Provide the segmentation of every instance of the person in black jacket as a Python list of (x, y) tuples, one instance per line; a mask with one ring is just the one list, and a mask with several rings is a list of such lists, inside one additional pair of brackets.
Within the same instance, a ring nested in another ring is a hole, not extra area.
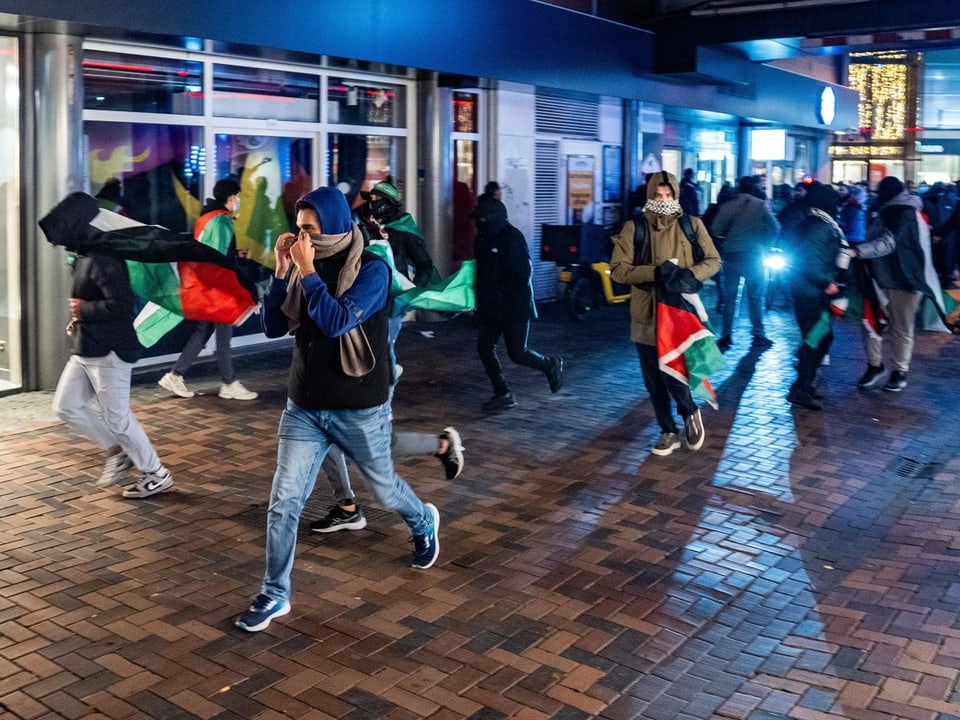
[(783, 238), (791, 258), (791, 290), (794, 302), (794, 310), (802, 341), (798, 353), (797, 378), (791, 387), (787, 398), (790, 403), (814, 410), (821, 410), (820, 396), (814, 387), (817, 369), (829, 350), (833, 337), (830, 321), (832, 317), (830, 300), (839, 294), (841, 289), (837, 281), (839, 252), (846, 244), (842, 231), (833, 216), (840, 195), (829, 186), (815, 182), (808, 186), (807, 199), (808, 208), (806, 216)]
[(545, 356), (527, 348), (530, 319), (536, 316), (531, 280), (532, 268), (526, 241), (521, 232), (509, 223), (504, 203), (489, 196), (482, 196), (478, 201), (475, 217), (478, 233), (476, 240), (476, 315), (478, 323), (477, 349), (485, 370), (493, 386), (494, 396), (481, 407), (482, 412), (492, 412), (516, 407), (516, 401), (510, 390), (497, 355), (497, 343), (502, 334), (510, 358), (513, 362), (539, 370), (545, 374), (552, 392), (558, 392), (562, 382), (563, 360), (560, 356)]
[[(69, 300), (70, 320), (67, 331), (71, 341), (71, 355), (60, 377), (53, 401), (54, 410), (60, 419), (107, 452), (105, 466), (95, 485), (105, 488), (121, 482), (136, 469), (140, 478), (122, 492), (125, 498), (144, 498), (165, 491), (173, 485), (171, 474), (162, 464), (154, 448), (130, 408), (129, 396), (133, 363), (140, 357), (142, 350), (133, 327), (135, 300), (125, 262), (106, 255), (92, 254), (78, 256), (74, 264), (71, 296)], [(90, 405), (95, 398), (99, 413)]]

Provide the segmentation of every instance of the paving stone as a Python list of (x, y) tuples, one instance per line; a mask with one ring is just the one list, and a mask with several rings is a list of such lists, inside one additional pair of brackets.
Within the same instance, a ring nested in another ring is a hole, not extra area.
[[(856, 720), (947, 720), (960, 714), (960, 583), (959, 436), (942, 432), (957, 409), (955, 337), (918, 333), (910, 386), (901, 394), (856, 390), (863, 361), (856, 324), (838, 320), (830, 366), (821, 369), (826, 412), (795, 410), (784, 402), (798, 338), (790, 312), (767, 312), (768, 331), (777, 345), (761, 354), (736, 343), (714, 378), (721, 410), (703, 409), (708, 441), (700, 452), (649, 457), (657, 431), (631, 343), (625, 306), (601, 308), (587, 322), (572, 325), (559, 306), (547, 305), (531, 330), (531, 346), (565, 355), (564, 387), (552, 396), (538, 374), (504, 361), (520, 405), (496, 416), (477, 412), (490, 390), (475, 352), (475, 328), (465, 318), (406, 327), (396, 347), (405, 371), (394, 398), (395, 429), (435, 433), (448, 424), (460, 429), (466, 448), (466, 470), (455, 482), (445, 481), (434, 458), (397, 458), (397, 471), (443, 514), (441, 561), (428, 572), (410, 570), (404, 524), (358, 488), (370, 522), (366, 530), (317, 537), (306, 526), (333, 501), (322, 476), (305, 511), (293, 576), (293, 612), (254, 636), (233, 629), (232, 620), (257, 592), (263, 569), (264, 524), (290, 347), (235, 355), (238, 373), (261, 397), (243, 405), (219, 400), (214, 362), (199, 362), (190, 383), (206, 393), (190, 400), (173, 399), (155, 385), (162, 369), (137, 371), (130, 397), (138, 416), (176, 478), (174, 489), (145, 501), (122, 500), (117, 488), (95, 489), (103, 457), (52, 417), (50, 392), (0, 397), (0, 709), (18, 718), (242, 718), (520, 720), (743, 718), (749, 720), (843, 716)], [(743, 317), (736, 338), (750, 332)]]

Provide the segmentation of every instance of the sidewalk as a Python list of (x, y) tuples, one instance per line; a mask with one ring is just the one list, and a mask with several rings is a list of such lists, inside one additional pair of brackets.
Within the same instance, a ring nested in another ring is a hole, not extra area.
[(770, 311), (766, 319), (775, 347), (761, 354), (748, 352), (749, 329), (739, 326), (724, 370), (713, 377), (721, 409), (703, 408), (707, 437), (703, 450), (657, 458), (648, 453), (658, 434), (629, 336), (626, 305), (601, 308), (585, 323), (570, 322), (560, 305), (546, 305), (531, 331), (531, 348), (565, 356), (564, 387), (552, 396), (543, 376), (501, 358), (520, 406), (488, 417), (478, 411), (491, 392), (475, 350), (475, 330), (466, 318), (405, 326), (397, 345), (403, 375), (394, 399), (395, 429), (435, 433), (453, 424), (466, 445), (466, 470), (449, 483), (435, 457), (398, 459), (398, 471), (441, 512), (441, 556), (434, 569), (411, 570), (406, 529), (396, 516), (368, 503), (366, 530), (313, 536), (305, 526), (331, 502), (325, 480), (319, 482), (304, 516), (293, 578), (292, 612), (255, 635), (235, 630), (232, 620), (258, 591), (263, 568), (264, 524), (290, 349), (237, 357), (238, 377), (261, 396), (254, 402), (221, 401), (213, 362), (197, 366), (187, 383), (204, 394), (192, 399), (173, 398), (155, 384), (163, 370), (137, 374), (132, 394), (135, 410), (177, 482), (171, 491), (139, 502), (94, 487), (103, 456), (51, 417), (49, 392), (0, 397), (0, 718), (409, 719), (778, 719), (947, 720), (960, 717), (960, 435), (956, 431), (960, 338), (920, 333), (907, 389), (901, 393), (856, 390), (864, 365), (857, 327), (841, 321), (824, 376), (825, 411), (796, 410), (785, 402), (797, 337), (790, 312)]

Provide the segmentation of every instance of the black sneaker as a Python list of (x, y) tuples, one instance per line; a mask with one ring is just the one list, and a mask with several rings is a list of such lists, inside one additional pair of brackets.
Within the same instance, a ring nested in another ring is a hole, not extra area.
[(787, 399), (789, 403), (811, 410), (822, 410), (822, 404), (807, 392), (797, 387), (791, 387)]
[(725, 352), (730, 349), (732, 344), (732, 340), (729, 335), (725, 335), (717, 340), (717, 346), (721, 352)]
[(695, 412), (686, 418), (684, 432), (688, 450), (695, 451), (702, 447), (705, 437), (705, 430), (702, 421), (701, 412), (699, 407)]
[(657, 442), (650, 452), (659, 456), (668, 456), (675, 450), (681, 448), (681, 443), (678, 432), (663, 432), (659, 437)]
[(765, 350), (769, 349), (774, 345), (773, 341), (766, 337), (762, 335), (757, 335), (753, 337), (752, 344), (753, 348), (761, 350)]
[(446, 440), (448, 444), (446, 451), (434, 453), (436, 457), (439, 458), (444, 468), (446, 479), (451, 480), (456, 478), (462, 471), (464, 463), (463, 454), (464, 449), (461, 442), (461, 437), (455, 428), (448, 427), (437, 437), (441, 440)]
[(868, 367), (857, 383), (859, 388), (867, 388), (876, 384), (884, 372), (884, 367), (882, 363), (876, 366), (868, 364)]
[(358, 504), (354, 511), (348, 511), (339, 505), (333, 505), (326, 516), (310, 523), (310, 531), (318, 533), (330, 533), (345, 530), (359, 530), (365, 528), (367, 522)]
[(500, 395), (496, 395), (481, 406), (481, 411), (487, 413), (495, 412), (516, 407), (517, 403), (512, 394), (510, 392)]
[(563, 364), (563, 358), (560, 356), (553, 356), (551, 359), (551, 365), (546, 374), (551, 392), (555, 393), (560, 389), (562, 384)]
[(892, 371), (888, 380), (883, 389), (890, 392), (901, 392), (907, 385), (907, 378), (906, 374), (899, 371)]

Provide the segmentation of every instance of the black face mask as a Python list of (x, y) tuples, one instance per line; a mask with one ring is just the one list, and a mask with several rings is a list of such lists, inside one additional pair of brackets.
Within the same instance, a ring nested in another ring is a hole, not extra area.
[(370, 211), (374, 218), (380, 219), (392, 216), (395, 206), (388, 200), (379, 197), (378, 199), (370, 201)]

